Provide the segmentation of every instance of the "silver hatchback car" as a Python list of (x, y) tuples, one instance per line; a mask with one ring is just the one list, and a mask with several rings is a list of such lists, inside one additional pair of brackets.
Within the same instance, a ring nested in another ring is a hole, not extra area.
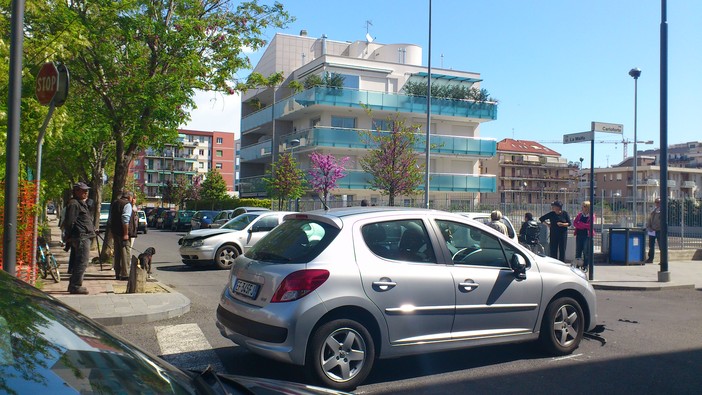
[(386, 358), (494, 344), (538, 340), (550, 354), (567, 355), (577, 348), (585, 331), (593, 329), (597, 321), (595, 292), (581, 271), (554, 259), (535, 255), (511, 239), (478, 222), (456, 214), (435, 210), (362, 207), (293, 214), (234, 262), (217, 310), (217, 325), (222, 335), (251, 351), (272, 359), (305, 366), (312, 379), (335, 389), (350, 390), (361, 384), (370, 371), (376, 358)]

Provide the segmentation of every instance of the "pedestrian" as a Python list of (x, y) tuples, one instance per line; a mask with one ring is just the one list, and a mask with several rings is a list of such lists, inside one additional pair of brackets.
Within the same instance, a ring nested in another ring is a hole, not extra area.
[(576, 249), (576, 253), (575, 257), (578, 267), (584, 267), (584, 262), (589, 260), (589, 255), (590, 251), (589, 246), (589, 241), (591, 237), (594, 237), (594, 227), (591, 232), (591, 224), (594, 224), (595, 218), (594, 212), (591, 214), (591, 201), (584, 201), (582, 204), (581, 211), (576, 217), (573, 222), (573, 226), (575, 227)]
[(562, 209), (562, 205), (560, 201), (555, 201), (551, 203), (551, 211), (540, 217), (539, 220), (542, 223), (548, 221), (550, 232), (549, 244), (551, 257), (565, 262), (565, 256), (567, 240), (567, 234), (568, 228), (571, 224), (570, 218), (567, 212)]
[(132, 192), (124, 190), (120, 197), (111, 203), (110, 210), (110, 215), (108, 221), (113, 239), (114, 249), (114, 261), (113, 265), (115, 272), (116, 280), (128, 280), (131, 254), (129, 231), (129, 227), (132, 215)]
[(495, 210), (491, 212), (490, 218), (491, 216), (491, 222), (487, 224), (492, 228), (508, 236), (509, 236), (508, 230), (506, 225), (502, 221), (502, 214), (499, 210)]
[(658, 241), (660, 247), (661, 216), (661, 207), (660, 209), (661, 202), (660, 198), (656, 198), (654, 202), (655, 202), (655, 207), (648, 216), (646, 222), (646, 229), (648, 233), (649, 246), (648, 259), (644, 262), (648, 263), (652, 263), (655, 255), (655, 249), (656, 241)]
[(532, 212), (527, 212), (524, 217), (524, 221), (521, 225), (518, 238), (521, 243), (528, 245), (537, 244), (538, 242), (540, 231), (540, 226), (538, 222), (534, 220)]
[(131, 200), (130, 204), (131, 204), (132, 209), (128, 231), (130, 240), (130, 248), (133, 248), (134, 243), (136, 238), (138, 234), (138, 220), (139, 222), (138, 214), (136, 194), (132, 194)]
[(364, 207), (369, 206), (368, 201), (365, 199), (364, 198), (361, 202), (361, 206)]
[(67, 205), (64, 220), (62, 225), (65, 230), (64, 235), (64, 242), (70, 245), (75, 254), (68, 287), (68, 292), (72, 294), (88, 294), (89, 292), (82, 284), (85, 271), (88, 265), (89, 261), (90, 248), (92, 241), (96, 236), (94, 228), (93, 219), (87, 204), (88, 192), (90, 188), (84, 182), (79, 182), (73, 185), (73, 196), (69, 201)]

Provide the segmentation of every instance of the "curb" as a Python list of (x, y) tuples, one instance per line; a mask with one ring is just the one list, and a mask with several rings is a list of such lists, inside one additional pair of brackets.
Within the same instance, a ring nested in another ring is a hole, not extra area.
[(617, 284), (615, 283), (607, 284), (599, 282), (590, 282), (594, 289), (603, 290), (633, 291), (653, 291), (685, 289), (695, 289), (695, 284), (686, 284), (654, 285), (639, 285)]

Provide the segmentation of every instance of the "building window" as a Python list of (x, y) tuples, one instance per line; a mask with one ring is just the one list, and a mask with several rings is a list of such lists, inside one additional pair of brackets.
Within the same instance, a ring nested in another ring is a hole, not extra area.
[(198, 162), (198, 166), (200, 169), (204, 169), (205, 166), (203, 165), (205, 165), (204, 162)]
[(137, 172), (135, 172), (134, 175), (134, 179), (136, 180), (140, 179), (139, 173)]
[(373, 119), (372, 122), (372, 129), (375, 130), (388, 131), (392, 131), (394, 127), (394, 122), (392, 121), (380, 119)]
[(347, 128), (351, 129), (356, 127), (356, 119), (352, 117), (344, 117), (332, 116), (331, 122), (331, 126), (333, 127), (342, 128)]
[(343, 88), (359, 89), (359, 75), (341, 74), (343, 77)]
[(617, 173), (616, 175), (616, 179), (617, 181), (621, 181), (622, 179), (622, 175), (621, 173)]
[(223, 138), (219, 137), (217, 138), (216, 139), (216, 143), (219, 144), (223, 144)]
[(204, 149), (200, 149), (199, 151), (199, 155), (204, 156), (205, 154)]
[(221, 150), (216, 150), (216, 156), (218, 157), (222, 157), (223, 155), (223, 151)]
[(222, 169), (222, 163), (216, 163), (215, 167), (218, 169)]
[(135, 159), (134, 161), (134, 165), (137, 166), (141, 165), (140, 164), (140, 160), (139, 159)]

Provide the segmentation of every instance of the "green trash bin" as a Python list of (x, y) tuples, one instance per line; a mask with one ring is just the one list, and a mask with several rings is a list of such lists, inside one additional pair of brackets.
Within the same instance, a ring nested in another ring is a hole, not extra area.
[(608, 258), (610, 263), (631, 264), (644, 264), (645, 259), (646, 233), (645, 229), (625, 228), (609, 228), (609, 253)]

